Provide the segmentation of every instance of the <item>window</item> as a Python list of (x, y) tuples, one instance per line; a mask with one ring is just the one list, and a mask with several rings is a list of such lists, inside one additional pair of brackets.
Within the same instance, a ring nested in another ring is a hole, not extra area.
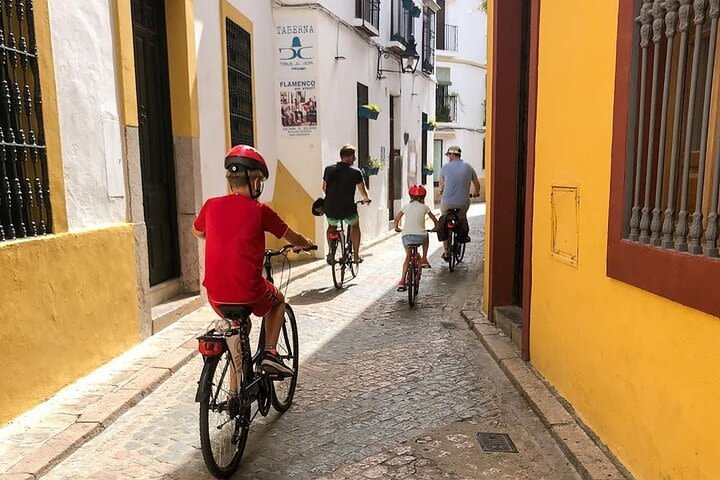
[(414, 32), (414, 19), (411, 15), (410, 10), (405, 5), (408, 0), (392, 0), (391, 21), (391, 40), (399, 42), (405, 46)]
[(718, 232), (720, 185), (720, 152), (718, 110), (720, 98), (720, 76), (714, 74), (720, 65), (720, 51), (717, 46), (719, 12), (704, 7), (696, 11), (697, 2), (654, 2), (650, 0), (621, 0), (620, 5), (613, 150), (608, 247), (608, 275), (691, 307), (720, 316), (720, 302), (710, 296), (707, 287), (720, 276)]
[[(375, 30), (379, 30), (380, 8), (380, 0), (355, 0), (356, 4), (355, 18), (361, 19), (371, 25)], [(367, 32), (371, 34), (376, 35), (376, 32)]]
[[(427, 178), (426, 167), (428, 164), (428, 137), (429, 133), (423, 129), (422, 133), (421, 146), (421, 170), (422, 174), (421, 176), (423, 185), (427, 183)], [(421, 125), (425, 125), (428, 121), (428, 116), (426, 113), (422, 113), (421, 118)]]
[(436, 121), (443, 123), (451, 123), (457, 121), (457, 95), (449, 93), (449, 85), (439, 83), (436, 88)]
[(434, 185), (437, 186), (439, 185), (441, 170), (443, 163), (444, 152), (443, 147), (443, 140), (439, 139), (434, 139), (433, 156), (433, 167), (434, 171), (433, 175)]
[(227, 66), (228, 72), (228, 93), (231, 145), (239, 144), (254, 145), (254, 131), (253, 108), (251, 38), (250, 34), (229, 19), (226, 19)]
[(0, 30), (0, 48), (3, 61), (0, 70), (0, 92), (7, 101), (0, 102), (0, 241), (48, 234), (52, 232), (52, 225), (48, 182), (47, 159), (43, 126), (42, 104), (32, 2), (26, 2), (15, 7), (2, 8)]
[[(358, 142), (356, 155), (358, 160), (358, 164), (360, 168), (367, 167), (369, 164), (369, 118), (358, 118)], [(357, 104), (358, 108), (369, 103), (369, 98), (368, 87), (360, 83), (357, 83)]]
[(430, 8), (426, 7), (424, 9), (423, 24), (423, 42), (422, 69), (427, 73), (432, 74), (434, 71), (435, 55), (435, 13)]

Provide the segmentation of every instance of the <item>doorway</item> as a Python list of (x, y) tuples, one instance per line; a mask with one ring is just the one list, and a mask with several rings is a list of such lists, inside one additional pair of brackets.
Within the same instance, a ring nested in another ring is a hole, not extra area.
[(494, 3), (494, 17), (496, 25), (493, 42), (493, 56), (504, 60), (493, 64), (492, 91), (493, 99), (491, 151), (490, 231), (488, 236), (489, 250), (487, 266), (489, 273), (487, 310), (490, 317), (522, 349), (523, 357), (529, 359), (529, 336), (531, 280), (531, 242), (535, 128), (537, 60), (537, 41), (539, 17), (539, 1), (508, 0)]
[(132, 0), (131, 7), (132, 15), (138, 114), (139, 122), (139, 141), (144, 214), (147, 232), (150, 286), (153, 286), (179, 276), (180, 270), (174, 160), (170, 98), (166, 28), (165, 21), (165, 0)]
[(396, 183), (394, 180), (396, 159), (395, 158), (395, 97), (391, 95), (389, 98), (389, 131), (388, 170), (389, 177), (388, 182), (388, 199), (389, 221), (393, 221), (395, 216)]

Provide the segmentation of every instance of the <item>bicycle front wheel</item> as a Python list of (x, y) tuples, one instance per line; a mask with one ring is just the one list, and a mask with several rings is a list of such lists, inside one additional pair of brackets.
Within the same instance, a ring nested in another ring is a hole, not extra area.
[(457, 263), (461, 263), (463, 261), (465, 253), (466, 247), (466, 243), (462, 243), (461, 245), (460, 243), (458, 250), (459, 250), (458, 259)]
[(292, 402), (297, 384), (299, 363), (299, 339), (295, 315), (290, 305), (286, 304), (286, 308), (284, 322), (278, 340), (276, 348), (278, 353), (285, 362), (293, 371), (293, 376), (279, 380), (273, 381), (272, 399), (272, 403), (275, 409), (279, 412), (285, 412), (290, 406)]
[(342, 242), (338, 240), (334, 240), (331, 246), (331, 262), (333, 281), (335, 288), (339, 290), (342, 288), (344, 281), (345, 268), (344, 257), (344, 246)]
[(351, 230), (352, 229), (348, 228), (346, 239), (347, 242), (345, 258), (348, 263), (350, 272), (353, 278), (357, 277), (359, 270), (359, 264), (354, 262), (354, 254), (352, 242)]
[(416, 285), (417, 280), (416, 275), (416, 267), (414, 262), (409, 265), (408, 269), (406, 285), (407, 290), (408, 294), (408, 303), (411, 308), (414, 306), (417, 292)]
[(230, 353), (226, 351), (221, 356), (208, 358), (206, 366), (210, 374), (206, 376), (206, 390), (210, 392), (209, 397), (200, 402), (200, 429), (201, 449), (205, 463), (210, 473), (217, 478), (229, 478), (237, 470), (245, 448), (249, 431), (250, 409), (241, 407), (240, 400), (237, 395), (230, 395), (231, 390), (230, 383), (234, 371), (230, 357)]

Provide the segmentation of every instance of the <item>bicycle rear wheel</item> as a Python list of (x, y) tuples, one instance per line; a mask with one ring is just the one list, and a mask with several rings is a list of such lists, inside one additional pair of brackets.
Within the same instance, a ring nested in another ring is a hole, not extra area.
[(342, 288), (344, 281), (345, 268), (344, 257), (344, 243), (340, 240), (334, 240), (331, 246), (331, 257), (332, 261), (331, 266), (334, 286), (338, 290)]
[(295, 315), (290, 305), (286, 305), (285, 318), (276, 347), (278, 353), (287, 365), (291, 367), (294, 373), (292, 377), (288, 377), (281, 380), (273, 381), (272, 398), (272, 403), (275, 409), (279, 412), (285, 412), (290, 406), (292, 402), (297, 384), (298, 377), (299, 357), (299, 339)]
[(459, 253), (457, 263), (461, 263), (463, 261), (465, 253), (466, 247), (466, 243), (463, 243), (458, 246)]
[(454, 271), (457, 263), (456, 248), (457, 239), (456, 235), (454, 231), (450, 232), (449, 245), (449, 268), (450, 272)]
[[(237, 470), (245, 448), (249, 431), (250, 413), (249, 406), (243, 409), (240, 403), (240, 396), (230, 397), (230, 380), (233, 373), (232, 363), (229, 352), (225, 351), (221, 356), (208, 358), (206, 367), (210, 369), (210, 375), (206, 376), (207, 389), (211, 394), (200, 403), (200, 429), (201, 449), (205, 463), (210, 473), (217, 478), (229, 478)], [(240, 374), (239, 391), (242, 391), (245, 376)]]

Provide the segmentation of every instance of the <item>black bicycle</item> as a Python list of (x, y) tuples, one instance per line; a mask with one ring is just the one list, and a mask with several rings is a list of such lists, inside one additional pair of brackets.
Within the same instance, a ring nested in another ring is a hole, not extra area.
[[(414, 307), (419, 290), (420, 283), (422, 275), (421, 255), (417, 252), (421, 244), (411, 244), (407, 246), (410, 250), (410, 259), (405, 279), (408, 296), (408, 303), (410, 308)], [(437, 230), (426, 230), (426, 232), (434, 232)]]
[[(355, 278), (359, 271), (359, 264), (354, 261), (354, 253), (351, 238), (351, 225), (346, 226), (343, 220), (339, 226), (329, 232), (329, 255), (328, 259), (332, 269), (333, 282), (336, 289), (340, 290), (345, 282), (346, 271), (349, 270), (351, 278)], [(363, 201), (357, 201), (357, 206), (366, 202)]]
[[(285, 318), (276, 348), (283, 361), (292, 368), (293, 374), (287, 377), (267, 374), (260, 369), (265, 343), (265, 325), (263, 320), (256, 352), (252, 356), (250, 344), (251, 309), (245, 305), (227, 304), (218, 307), (224, 317), (212, 329), (198, 338), (199, 344), (198, 349), (203, 356), (204, 366), (199, 381), (195, 400), (200, 403), (200, 435), (203, 458), (210, 473), (217, 478), (228, 478), (237, 470), (246, 446), (250, 425), (259, 413), (263, 416), (268, 415), (271, 406), (281, 413), (286, 411), (291, 405), (297, 384), (299, 361), (299, 340), (296, 319), (291, 306), (286, 304)], [(285, 255), (294, 247), (288, 244), (279, 251), (266, 250), (264, 267), (267, 280), (274, 282), (272, 274), (272, 258)], [(317, 250), (317, 245), (303, 250), (307, 252)], [(236, 388), (232, 388), (233, 374), (236, 379)]]
[(458, 264), (462, 262), (464, 258), (466, 246), (466, 242), (459, 240), (458, 231), (461, 227), (460, 209), (449, 209), (446, 215), (446, 226), (448, 233), (448, 251), (447, 260), (449, 264), (449, 269), (452, 273)]

